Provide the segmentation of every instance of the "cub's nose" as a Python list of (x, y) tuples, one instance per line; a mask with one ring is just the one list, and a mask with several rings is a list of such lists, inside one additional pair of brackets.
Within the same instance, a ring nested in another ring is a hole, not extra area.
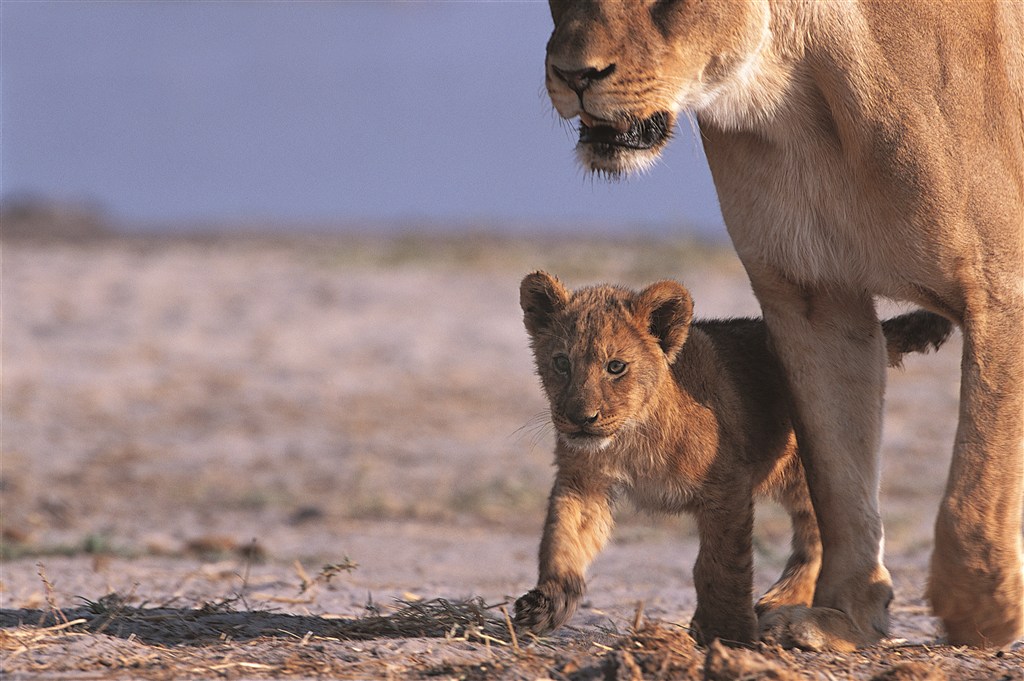
[(552, 65), (551, 68), (554, 75), (561, 80), (578, 95), (582, 95), (584, 91), (590, 87), (593, 82), (602, 80), (613, 74), (617, 66), (613, 63), (602, 69), (591, 67), (573, 70), (561, 69), (556, 66)]
[(574, 424), (581, 427), (584, 426), (591, 425), (596, 422), (599, 417), (599, 412), (595, 412), (592, 414), (585, 414), (581, 413), (568, 415), (569, 420)]

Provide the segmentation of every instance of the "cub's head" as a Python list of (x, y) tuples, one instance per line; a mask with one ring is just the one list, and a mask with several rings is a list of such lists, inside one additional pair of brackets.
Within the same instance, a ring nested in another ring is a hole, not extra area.
[(736, 109), (750, 105), (750, 81), (755, 80), (771, 38), (769, 4), (759, 0), (549, 0), (555, 27), (547, 46), (546, 87), (557, 112), (565, 119), (580, 118), (577, 153), (584, 168), (613, 175), (643, 169), (653, 163), (669, 140), (680, 110), (692, 110), (719, 118), (729, 118)]
[(520, 300), (539, 375), (549, 400), (552, 420), (561, 441), (572, 449), (594, 452), (608, 447), (618, 436), (644, 421), (655, 394), (671, 379), (670, 366), (686, 339), (692, 314), (692, 302), (688, 291), (680, 284), (669, 281), (658, 282), (637, 293), (620, 287), (602, 286), (569, 291), (557, 279), (542, 271), (525, 276), (520, 289)]

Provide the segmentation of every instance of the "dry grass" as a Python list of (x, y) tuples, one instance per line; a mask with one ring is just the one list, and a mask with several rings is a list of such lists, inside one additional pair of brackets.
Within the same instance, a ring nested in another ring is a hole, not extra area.
[(251, 604), (258, 599), (286, 606), (309, 605), (359, 567), (347, 560), (325, 566), (313, 577), (298, 562), (292, 567), (299, 581), (296, 598), (251, 594), (249, 564), (242, 566), (241, 584), (227, 595), (187, 607), (170, 603), (132, 605), (138, 595), (111, 593), (95, 600), (79, 598), (79, 606), (61, 608), (44, 565), (37, 566), (47, 608), (0, 610), (0, 648), (4, 674), (57, 674), (69, 678), (138, 678), (158, 680), (185, 678), (329, 678), (622, 680), (627, 681), (704, 679), (708, 681), (803, 680), (933, 681), (987, 679), (1010, 681), (1024, 679), (1024, 650), (993, 652), (892, 640), (869, 650), (839, 654), (785, 650), (763, 644), (749, 647), (727, 647), (716, 641), (707, 648), (697, 645), (684, 625), (655, 618), (645, 620), (643, 603), (638, 604), (622, 634), (613, 626), (569, 626), (550, 638), (515, 632), (506, 602), (488, 603), (482, 597), (422, 599), (411, 595), (388, 604), (367, 602), (358, 616), (294, 614)]
[(85, 607), (58, 613), (42, 611), (4, 611), (0, 641), (5, 673), (103, 674), (118, 677), (157, 679), (216, 677), (229, 679), (328, 676), (333, 678), (586, 679), (706, 679), (714, 681), (824, 679), (859, 679), (933, 681), (949, 679), (1021, 679), (1024, 652), (994, 654), (939, 646), (893, 645), (842, 655), (788, 651), (770, 647), (730, 648), (716, 642), (706, 649), (696, 645), (684, 627), (659, 621), (641, 622), (640, 612), (628, 634), (616, 636), (606, 631), (575, 632), (571, 638), (554, 642), (533, 637), (519, 643), (503, 605), (487, 605), (482, 599), (401, 602), (393, 613), (351, 618), (297, 616), (264, 611), (235, 611), (223, 605), (194, 609), (128, 607), (113, 595)]

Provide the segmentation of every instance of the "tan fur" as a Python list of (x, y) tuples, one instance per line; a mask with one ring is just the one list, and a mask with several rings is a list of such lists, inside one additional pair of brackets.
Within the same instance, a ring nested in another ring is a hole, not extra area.
[[(557, 471), (541, 545), (537, 587), (516, 602), (516, 624), (543, 633), (561, 625), (572, 615), (584, 591), (585, 570), (611, 534), (614, 497), (624, 495), (641, 509), (670, 513), (691, 512), (697, 519), (701, 547), (693, 573), (699, 602), (692, 626), (698, 638), (750, 642), (757, 634), (757, 621), (752, 603), (752, 532), (754, 496), (776, 498), (790, 512), (794, 531), (791, 556), (779, 581), (758, 601), (757, 612), (811, 604), (821, 558), (821, 544), (793, 434), (784, 373), (768, 346), (766, 329), (759, 319), (692, 321), (692, 303), (688, 291), (677, 282), (659, 282), (638, 293), (608, 285), (568, 292), (557, 279), (540, 271), (526, 277), (521, 286), (521, 302), (539, 374), (550, 403), (551, 418), (558, 435), (556, 450)], [(942, 344), (951, 324), (937, 315), (919, 312), (887, 320), (885, 328), (891, 363), (897, 364), (904, 353)]]
[(1024, 634), (1021, 517), (1024, 504), (1024, 144), (1024, 4), (1016, 0), (949, 1), (817, 0), (550, 0), (555, 27), (547, 49), (547, 89), (560, 115), (582, 120), (578, 155), (586, 168), (613, 175), (642, 168), (656, 160), (679, 113), (695, 112), (727, 227), (751, 280), (793, 394), (796, 428), (825, 547), (813, 608), (779, 610), (762, 620), (766, 632), (781, 642), (813, 648), (869, 644), (887, 633), (890, 578), (882, 563), (882, 529), (877, 499), (885, 350), (872, 298), (877, 295), (916, 302), (960, 324), (964, 334), (960, 417), (949, 481), (938, 516), (928, 595), (953, 644), (1004, 646)]

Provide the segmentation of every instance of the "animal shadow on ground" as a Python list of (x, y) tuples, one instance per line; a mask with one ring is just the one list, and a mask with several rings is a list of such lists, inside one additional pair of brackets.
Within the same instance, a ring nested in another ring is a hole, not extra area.
[(506, 643), (510, 633), (506, 622), (496, 611), (501, 605), (488, 605), (481, 599), (455, 601), (439, 598), (426, 601), (401, 601), (398, 610), (390, 614), (374, 614), (358, 618), (344, 618), (289, 614), (270, 611), (236, 611), (229, 603), (207, 604), (200, 608), (142, 607), (129, 606), (114, 594), (95, 602), (87, 601), (83, 607), (64, 610), (0, 609), (0, 627), (72, 628), (79, 631), (135, 639), (158, 645), (204, 645), (229, 639), (238, 642), (267, 637), (285, 637), (298, 638), (313, 636), (353, 641), (387, 638), (443, 638), (461, 634), (470, 639)]
[[(835, 674), (831, 678), (932, 681), (973, 678), (1020, 679), (1013, 659), (994, 659), (984, 653), (975, 658), (961, 648), (957, 665), (927, 646), (870, 649), (849, 655), (789, 651), (767, 646), (727, 647), (716, 641), (706, 648), (698, 646), (683, 626), (643, 618), (640, 608), (628, 633), (579, 637), (581, 632), (557, 642), (533, 637), (517, 641), (504, 604), (488, 605), (482, 599), (401, 601), (394, 613), (340, 618), (233, 609), (232, 601), (191, 608), (128, 606), (125, 600), (113, 595), (70, 609), (0, 609), (0, 648), (9, 651), (8, 662), (22, 651), (45, 646), (45, 639), (61, 636), (79, 636), (90, 649), (103, 648), (102, 639), (122, 640), (122, 647), (106, 646), (114, 653), (86, 667), (143, 674), (149, 679), (182, 678), (215, 671), (224, 678), (341, 675), (347, 678), (375, 678), (400, 673), (403, 678), (555, 678), (576, 681), (595, 679), (699, 679), (722, 681), (757, 678), (785, 681)], [(145, 645), (143, 650), (125, 650), (126, 644)]]

